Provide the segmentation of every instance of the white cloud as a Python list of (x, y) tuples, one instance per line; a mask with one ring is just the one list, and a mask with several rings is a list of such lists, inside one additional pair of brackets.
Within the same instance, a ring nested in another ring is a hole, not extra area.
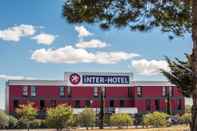
[(92, 35), (92, 33), (87, 30), (84, 26), (75, 26), (75, 29), (78, 33), (79, 38), (80, 37), (84, 37)]
[(82, 41), (76, 44), (76, 47), (81, 48), (103, 48), (107, 46), (107, 44), (106, 43), (96, 39), (91, 39), (93, 40), (86, 41)]
[(30, 36), (34, 35), (36, 31), (34, 26), (30, 25), (28, 25), (20, 24), (22, 25), (10, 27), (6, 29), (2, 30), (0, 30), (0, 39), (7, 41), (12, 41), (17, 42), (22, 38), (20, 37)]
[(166, 61), (162, 60), (151, 60), (141, 59), (139, 60), (133, 60), (131, 63), (131, 64), (138, 73), (144, 75), (156, 75), (160, 74), (160, 69), (163, 69), (168, 71), (170, 70), (168, 66), (168, 63)]
[(139, 55), (134, 53), (120, 52), (98, 52), (94, 53), (90, 52), (86, 51), (88, 50), (75, 48), (71, 46), (64, 46), (66, 47), (55, 49), (43, 49), (45, 48), (39, 49), (34, 51), (31, 58), (36, 61), (38, 62), (45, 63), (85, 63), (89, 63), (108, 64), (112, 64), (117, 63), (121, 61), (131, 59), (138, 56)]
[(39, 34), (31, 38), (37, 41), (37, 43), (41, 44), (50, 45), (54, 42), (55, 38), (55, 36), (50, 34), (44, 33), (40, 33), (42, 34)]
[(14, 75), (10, 75), (0, 74), (0, 80), (29, 80), (36, 79), (32, 77), (18, 76)]

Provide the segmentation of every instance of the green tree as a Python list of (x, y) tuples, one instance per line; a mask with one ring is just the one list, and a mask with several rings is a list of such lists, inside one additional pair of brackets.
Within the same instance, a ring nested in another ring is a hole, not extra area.
[(69, 23), (81, 23), (85, 22), (90, 23), (97, 23), (103, 29), (108, 29), (111, 27), (121, 28), (125, 27), (129, 27), (133, 31), (147, 31), (156, 28), (160, 29), (163, 32), (170, 32), (169, 38), (173, 38), (175, 36), (183, 36), (188, 33), (192, 33), (193, 46), (192, 55), (192, 96), (193, 100), (192, 115), (192, 122), (191, 131), (197, 131), (197, 14), (197, 0), (66, 0), (63, 7), (63, 15)]
[(0, 111), (0, 128), (3, 128), (8, 127), (9, 121), (9, 117), (8, 116), (4, 111)]
[(177, 85), (177, 87), (181, 89), (182, 94), (187, 97), (191, 97), (193, 89), (192, 88), (192, 76), (191, 57), (188, 55), (186, 55), (187, 60), (185, 61), (183, 61), (177, 58), (174, 59), (176, 60), (171, 60), (167, 57), (166, 56), (166, 60), (170, 69), (170, 71), (161, 70), (161, 73), (172, 83), (176, 85)]
[(46, 122), (48, 126), (48, 127), (55, 128), (58, 130), (56, 131), (60, 131), (64, 128), (67, 128), (71, 122), (73, 115), (73, 113), (71, 107), (63, 104), (61, 105), (59, 105), (53, 108), (49, 108), (47, 111), (47, 115)]
[(89, 127), (93, 127), (95, 125), (96, 117), (96, 113), (90, 108), (85, 108), (79, 115), (79, 120), (81, 125), (86, 127), (87, 131)]
[(168, 114), (161, 112), (152, 112), (154, 113), (149, 113), (145, 115), (144, 115), (143, 119), (143, 123), (145, 126), (149, 126), (150, 125), (154, 127), (159, 127), (168, 125), (167, 124), (167, 122)]
[(21, 122), (25, 125), (28, 130), (29, 130), (30, 126), (30, 123), (35, 119), (37, 115), (37, 111), (36, 108), (33, 107), (33, 103), (29, 103), (24, 105), (19, 105), (19, 108), (16, 109), (17, 116), (19, 120), (18, 119), (19, 123)]
[(123, 126), (127, 126), (127, 127), (131, 125), (133, 125), (133, 121), (134, 121), (133, 117), (132, 117), (129, 115), (125, 113), (116, 113), (118, 114), (113, 114), (110, 118), (111, 125), (113, 126), (117, 126), (118, 128), (122, 128)]

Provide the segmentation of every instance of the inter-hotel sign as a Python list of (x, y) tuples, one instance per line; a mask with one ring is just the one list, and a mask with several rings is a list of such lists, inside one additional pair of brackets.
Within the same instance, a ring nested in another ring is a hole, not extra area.
[(133, 73), (112, 73), (98, 72), (100, 73), (94, 72), (76, 72), (78, 73), (72, 72), (66, 72), (65, 75), (65, 79), (66, 85), (79, 86), (131, 86), (132, 74)]

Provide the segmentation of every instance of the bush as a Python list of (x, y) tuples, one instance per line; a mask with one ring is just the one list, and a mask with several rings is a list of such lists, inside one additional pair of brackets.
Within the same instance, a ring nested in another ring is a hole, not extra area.
[(42, 120), (36, 119), (31, 122), (30, 123), (30, 128), (37, 129), (35, 128), (40, 128), (42, 123)]
[(79, 117), (80, 123), (81, 125), (86, 127), (87, 131), (88, 129), (88, 127), (93, 127), (95, 125), (96, 117), (96, 113), (90, 108), (85, 108), (85, 110), (80, 113)]
[(152, 112), (154, 113), (149, 113), (145, 115), (144, 115), (143, 119), (143, 123), (145, 126), (149, 126), (150, 125), (154, 127), (168, 126), (167, 125), (168, 123), (167, 118), (169, 117), (168, 114), (161, 112)]
[(27, 128), (27, 121), (24, 119), (19, 119), (17, 122), (17, 123), (16, 127), (20, 129), (24, 129)]
[(9, 116), (9, 128), (14, 129), (17, 125), (17, 119), (15, 117), (11, 116)]
[(123, 128), (121, 127), (126, 126), (133, 125), (133, 121), (134, 121), (133, 117), (130, 116), (130, 115), (123, 113), (119, 113), (117, 114), (113, 114), (110, 118), (110, 122), (112, 126), (118, 126), (118, 128)]
[(58, 105), (58, 106), (53, 108), (49, 108), (47, 111), (47, 115), (46, 122), (48, 126), (48, 127), (52, 128), (56, 128), (56, 129), (61, 131), (62, 129), (67, 127), (71, 125), (68, 124), (70, 124), (73, 116), (73, 113), (71, 107), (66, 105)]
[(180, 118), (180, 123), (185, 124), (190, 124), (191, 120), (191, 113), (187, 113), (183, 114), (182, 116), (180, 116), (179, 120)]
[(1, 111), (0, 112), (0, 128), (4, 128), (8, 127), (9, 122), (9, 118), (7, 114), (5, 112)]
[(68, 124), (72, 127), (77, 127), (79, 124), (79, 116), (77, 115), (73, 115), (73, 116), (70, 121), (70, 124)]

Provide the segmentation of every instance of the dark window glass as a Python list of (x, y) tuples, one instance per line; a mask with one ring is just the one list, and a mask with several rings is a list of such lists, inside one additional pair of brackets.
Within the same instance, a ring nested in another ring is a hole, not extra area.
[(110, 107), (114, 107), (114, 100), (110, 100)]
[(40, 100), (40, 110), (43, 111), (45, 110), (45, 101), (44, 100)]
[(75, 101), (75, 106), (76, 108), (80, 108), (80, 101), (78, 100)]
[(158, 111), (160, 111), (160, 100), (155, 100), (155, 109)]
[(124, 107), (125, 105), (125, 101), (124, 100), (120, 100), (120, 107)]
[(146, 100), (145, 102), (147, 112), (148, 111), (152, 110), (151, 109), (151, 100)]
[(16, 108), (20, 107), (19, 106), (19, 101), (18, 100), (14, 100), (13, 104), (14, 110), (15, 112)]
[(90, 107), (91, 105), (90, 100), (86, 100), (85, 103), (85, 107)]

